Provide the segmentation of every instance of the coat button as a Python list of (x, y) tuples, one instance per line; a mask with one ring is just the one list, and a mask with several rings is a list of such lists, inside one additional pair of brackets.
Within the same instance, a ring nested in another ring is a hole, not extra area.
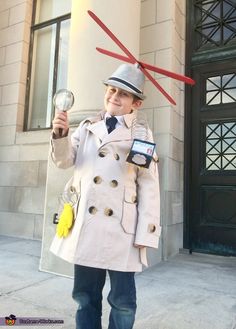
[(153, 224), (149, 224), (149, 233), (154, 233), (156, 230), (156, 226)]
[(76, 191), (76, 190), (74, 186), (70, 186), (70, 191), (71, 193), (75, 193)]
[(114, 156), (116, 160), (119, 160), (120, 158), (120, 156), (116, 153), (115, 152)]
[(105, 157), (106, 155), (107, 154), (103, 151), (101, 151), (97, 154), (101, 157)]
[(102, 178), (100, 176), (96, 176), (96, 178), (95, 176), (93, 180), (95, 184), (100, 184), (102, 182)]
[(97, 208), (93, 206), (91, 206), (91, 208), (90, 206), (88, 210), (89, 212), (89, 213), (94, 215), (97, 211)]
[(113, 180), (110, 182), (110, 186), (113, 187), (117, 187), (118, 185), (118, 181), (117, 180)]
[(113, 210), (110, 208), (105, 208), (104, 213), (106, 216), (112, 216), (113, 214)]

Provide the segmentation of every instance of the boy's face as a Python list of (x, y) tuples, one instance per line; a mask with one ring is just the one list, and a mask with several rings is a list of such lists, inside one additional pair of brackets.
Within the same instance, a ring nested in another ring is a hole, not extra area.
[(130, 93), (122, 89), (116, 87), (110, 86), (108, 86), (104, 97), (104, 103), (106, 111), (111, 115), (117, 115), (115, 116), (123, 115), (131, 113), (131, 111), (137, 109), (141, 106), (142, 102), (142, 100), (134, 98), (134, 96)]

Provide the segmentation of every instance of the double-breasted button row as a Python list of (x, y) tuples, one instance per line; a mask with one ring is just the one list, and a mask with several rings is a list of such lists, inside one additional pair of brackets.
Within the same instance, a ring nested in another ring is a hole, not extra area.
[(106, 152), (102, 151), (101, 151), (98, 153), (99, 157), (105, 157), (106, 156)]
[(71, 193), (75, 193), (76, 191), (76, 190), (74, 186), (70, 186), (70, 191)]
[(113, 180), (110, 182), (110, 186), (113, 187), (117, 187), (118, 185), (118, 181), (117, 180)]
[[(95, 176), (93, 179), (94, 183), (97, 184), (101, 184), (102, 182), (102, 178), (99, 176)], [(117, 187), (118, 185), (118, 181), (116, 180), (111, 180), (113, 181), (109, 181), (111, 182), (109, 183), (111, 187)]]
[[(106, 156), (107, 154), (108, 153), (104, 150), (100, 150), (98, 154), (100, 158), (101, 156), (102, 158)], [(118, 153), (114, 153), (114, 157), (117, 161), (121, 158), (120, 157)]]
[[(112, 216), (114, 212), (113, 211), (111, 208), (105, 208), (104, 210), (104, 214), (107, 216)], [(88, 210), (90, 214), (95, 215), (98, 210), (95, 206), (90, 206)]]
[(93, 180), (95, 184), (100, 184), (102, 182), (102, 178), (99, 176), (95, 176)]
[(115, 153), (114, 156), (117, 161), (121, 158), (120, 157), (119, 154)]
[(156, 226), (153, 224), (149, 224), (148, 229), (149, 233), (154, 233), (156, 230)]
[(94, 206), (90, 206), (88, 210), (90, 214), (94, 214), (92, 215), (96, 214), (97, 210), (98, 209)]
[(113, 210), (110, 208), (105, 208), (104, 213), (106, 216), (112, 216), (113, 214)]

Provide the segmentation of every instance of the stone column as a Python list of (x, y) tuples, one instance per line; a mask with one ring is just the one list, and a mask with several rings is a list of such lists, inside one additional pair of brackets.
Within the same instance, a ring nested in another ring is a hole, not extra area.
[(129, 50), (138, 56), (139, 52), (140, 9), (140, 1), (132, 0), (127, 1), (123, 0), (119, 1), (113, 0), (98, 0), (100, 1), (90, 0), (86, 1), (80, 0), (73, 0), (70, 41), (68, 87), (72, 90), (75, 95), (75, 104), (70, 113), (71, 122), (75, 124), (92, 112), (96, 112), (103, 107), (103, 101), (104, 87), (101, 81), (106, 79), (122, 62), (99, 53), (96, 49), (97, 46), (123, 54), (123, 53), (107, 35), (87, 13), (88, 10), (92, 10)]
[[(154, 88), (151, 82), (147, 81), (146, 86), (147, 99), (144, 104), (145, 110), (148, 115), (150, 124), (154, 132), (154, 138), (157, 144), (157, 151), (160, 161), (159, 165), (161, 196), (161, 214), (162, 230), (161, 247), (162, 255), (158, 255), (164, 260), (179, 252), (179, 248), (183, 247), (183, 179), (184, 145), (184, 83), (169, 78), (159, 74), (154, 74), (154, 76), (161, 85), (175, 100), (177, 104), (176, 106), (171, 105), (160, 92)], [(141, 2), (141, 22), (140, 51), (141, 59), (152, 64), (180, 74), (184, 74), (185, 68), (185, 46), (186, 0), (146, 0)], [(150, 252), (152, 263), (155, 263), (156, 257), (156, 252), (151, 249)]]
[[(139, 51), (140, 11), (140, 2), (136, 0), (98, 0), (73, 0), (72, 7), (69, 60), (68, 88), (72, 90), (75, 96), (75, 104), (69, 113), (71, 124), (77, 126), (80, 121), (85, 117), (103, 108), (103, 102), (104, 88), (102, 82), (105, 79), (122, 63), (117, 60), (100, 54), (96, 51), (96, 46), (120, 53), (122, 52), (98, 25), (93, 21), (87, 13), (87, 10), (91, 10), (103, 21), (131, 52), (137, 55)], [(72, 169), (67, 171), (58, 169), (53, 165), (49, 156), (48, 167), (44, 219), (44, 230), (41, 262), (40, 269), (49, 272), (72, 276), (73, 274), (73, 267), (53, 255), (49, 252), (49, 248), (55, 233), (55, 226), (52, 222), (53, 213), (57, 211), (57, 200), (58, 196), (62, 191), (64, 183), (69, 179), (72, 174)]]

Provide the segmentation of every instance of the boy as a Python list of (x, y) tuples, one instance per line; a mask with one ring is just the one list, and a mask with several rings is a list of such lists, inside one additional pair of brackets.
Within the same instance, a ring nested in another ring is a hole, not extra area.
[[(140, 69), (136, 65), (122, 64), (105, 83), (107, 87), (104, 99), (104, 110), (96, 116), (83, 121), (69, 139), (68, 134), (69, 127), (66, 113), (56, 113), (53, 123), (52, 152), (52, 159), (59, 168), (67, 168), (73, 165), (75, 169), (72, 184), (78, 194), (78, 199), (75, 209), (75, 222), (68, 236), (60, 238), (56, 235), (50, 250), (60, 257), (75, 264), (73, 297), (79, 305), (76, 315), (76, 329), (101, 329), (102, 301), (102, 291), (105, 283), (106, 271), (110, 278), (111, 288), (108, 298), (111, 309), (109, 320), (109, 329), (132, 329), (134, 324), (136, 308), (136, 293), (134, 277), (135, 272), (142, 272), (142, 265), (147, 265), (146, 258), (146, 247), (158, 248), (158, 244), (160, 233), (159, 206), (159, 185), (156, 159), (152, 160), (149, 168), (141, 168), (125, 161), (132, 145), (132, 127), (137, 111), (141, 106), (144, 98), (143, 90), (145, 78)], [(152, 141), (152, 133), (148, 130), (149, 140)], [(62, 138), (58, 130), (62, 128)]]

